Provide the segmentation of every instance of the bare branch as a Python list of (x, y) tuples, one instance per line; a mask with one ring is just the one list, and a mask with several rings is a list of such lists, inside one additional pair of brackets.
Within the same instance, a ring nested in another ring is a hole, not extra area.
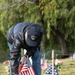
[(4, 10), (15, 6), (19, 3), (21, 4), (19, 5), (24, 5), (26, 3), (35, 4), (35, 1), (25, 0), (17, 0), (17, 1), (13, 3), (9, 3), (5, 4), (4, 3), (0, 3), (0, 10)]

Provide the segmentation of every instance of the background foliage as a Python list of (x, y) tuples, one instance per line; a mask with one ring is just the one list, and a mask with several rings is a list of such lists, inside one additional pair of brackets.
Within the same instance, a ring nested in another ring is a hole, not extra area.
[(74, 19), (75, 15), (75, 0), (65, 0), (67, 1), (63, 0), (10, 0), (12, 1), (8, 0), (0, 0), (0, 40), (1, 38), (0, 45), (0, 50), (8, 50), (7, 44), (6, 42), (6, 38), (5, 38), (7, 30), (13, 25), (19, 22), (34, 22), (39, 24), (43, 26), (45, 31), (44, 30), (44, 34), (42, 44), (42, 51), (44, 48), (44, 51), (43, 52), (47, 50), (51, 50), (53, 49), (57, 50), (61, 50), (63, 54), (66, 54), (70, 52), (70, 51), (74, 51), (75, 49), (75, 39), (74, 41), (75, 37), (75, 17)]

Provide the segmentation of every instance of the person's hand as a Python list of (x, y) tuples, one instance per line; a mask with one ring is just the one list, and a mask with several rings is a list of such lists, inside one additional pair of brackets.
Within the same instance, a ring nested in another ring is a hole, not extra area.
[(17, 75), (19, 74), (15, 74), (13, 75)]
[(23, 56), (20, 61), (22, 65), (23, 63), (24, 65), (24, 61), (27, 60), (25, 59), (29, 57), (27, 56)]
[(19, 75), (17, 74), (11, 74), (14, 75)]
[(12, 73), (12, 75), (17, 75), (19, 74)]
[(25, 59), (29, 57), (24, 55), (21, 59), (20, 62), (18, 69), (18, 72), (21, 72), (21, 70), (25, 60), (27, 60)]

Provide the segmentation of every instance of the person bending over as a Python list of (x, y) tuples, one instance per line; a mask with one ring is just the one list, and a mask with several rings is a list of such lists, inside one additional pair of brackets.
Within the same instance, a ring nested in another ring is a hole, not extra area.
[[(11, 66), (10, 75), (18, 75), (18, 70), (19, 64), (23, 64), (26, 58), (27, 57), (31, 57), (32, 59), (33, 64), (32, 62), (32, 64), (34, 71), (36, 75), (41, 75), (41, 69), (40, 60), (41, 56), (40, 49), (40, 45), (44, 31), (43, 27), (40, 25), (35, 23), (27, 22), (22, 22), (20, 23), (16, 23), (18, 24), (14, 25), (10, 28), (9, 29), (7, 32), (6, 37), (7, 41), (10, 51), (10, 62)], [(24, 49), (28, 50), (27, 51), (25, 55), (23, 56), (24, 60), (20, 61), (21, 59), (21, 50), (23, 50)]]

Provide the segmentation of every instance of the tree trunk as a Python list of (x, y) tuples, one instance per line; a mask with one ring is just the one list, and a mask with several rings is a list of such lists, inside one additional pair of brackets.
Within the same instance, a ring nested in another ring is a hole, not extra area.
[(66, 45), (68, 45), (65, 39), (64, 34), (63, 35), (60, 31), (59, 33), (59, 30), (55, 30), (55, 29), (52, 25), (51, 28), (53, 30), (51, 30), (54, 35), (58, 38), (62, 52), (62, 54), (69, 54), (68, 46)]
[(59, 39), (60, 45), (62, 52), (62, 54), (69, 54), (69, 52), (68, 48), (67, 43), (64, 38), (65, 37), (60, 37), (60, 34), (58, 38)]

